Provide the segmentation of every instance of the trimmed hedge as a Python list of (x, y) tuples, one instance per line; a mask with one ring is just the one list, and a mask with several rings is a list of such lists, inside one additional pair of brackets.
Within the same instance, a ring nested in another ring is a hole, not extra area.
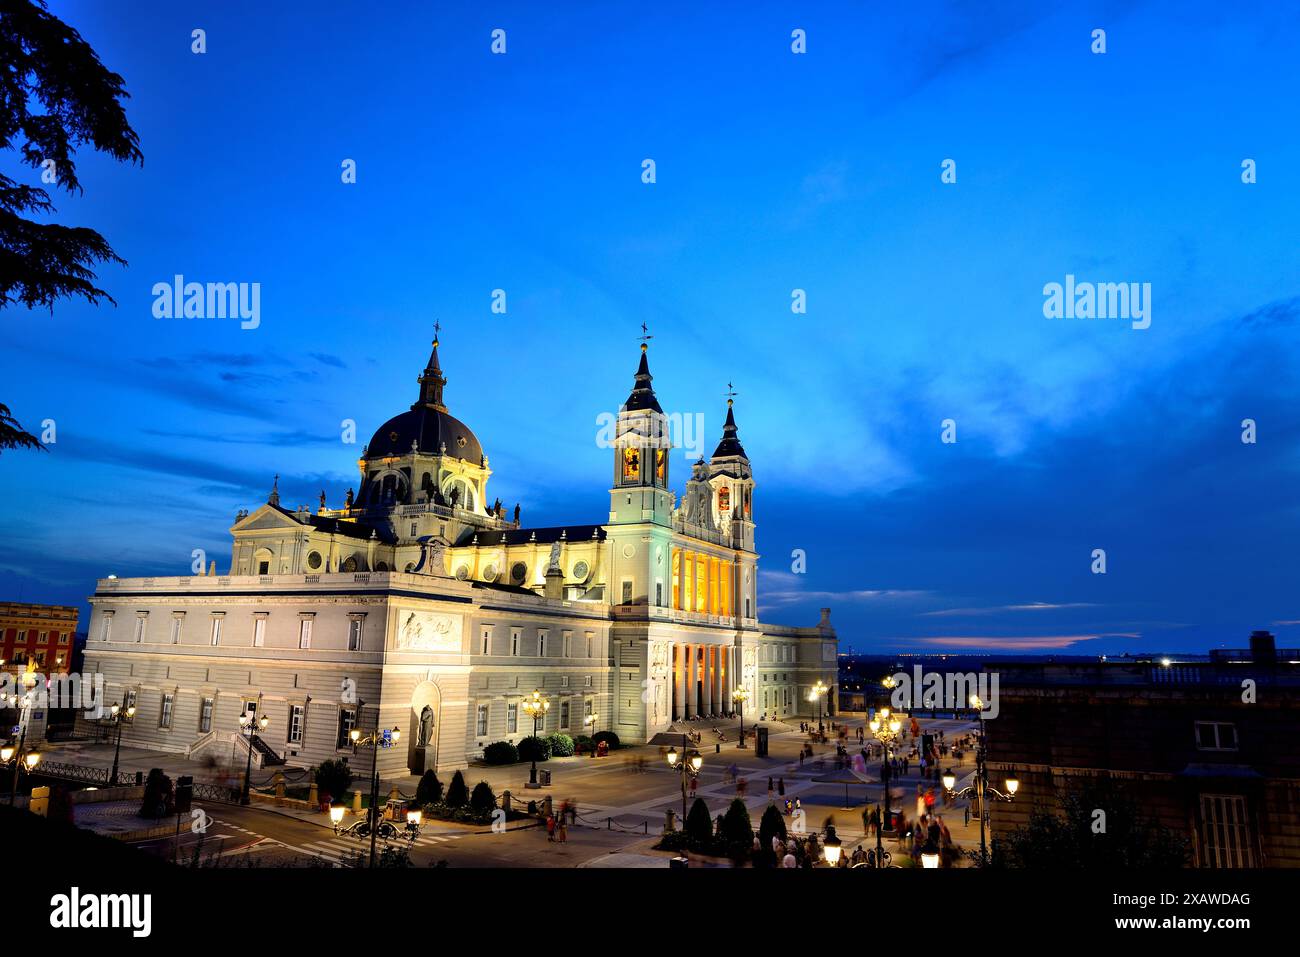
[(509, 741), (498, 741), (489, 744), (484, 749), (484, 759), (486, 763), (493, 765), (502, 765), (515, 763), (520, 760), (520, 753), (518, 748)]
[(560, 733), (553, 733), (546, 738), (550, 748), (551, 755), (555, 757), (565, 757), (572, 756), (575, 752), (575, 742), (573, 738), (566, 734)]
[(518, 756), (521, 761), (547, 761), (551, 756), (551, 747), (548, 739), (536, 736), (528, 736), (520, 741), (518, 747)]
[(592, 735), (592, 740), (597, 744), (602, 741), (607, 742), (610, 750), (615, 750), (621, 745), (617, 734), (611, 731), (599, 731)]

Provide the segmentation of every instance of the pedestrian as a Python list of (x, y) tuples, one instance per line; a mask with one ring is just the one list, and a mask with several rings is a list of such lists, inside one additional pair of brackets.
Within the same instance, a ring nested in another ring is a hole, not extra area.
[(769, 776), (767, 785), (767, 789), (769, 802), (772, 802), (774, 797), (774, 780), (772, 776)]
[(548, 836), (548, 842), (554, 842), (556, 829), (556, 818), (552, 815), (548, 815), (546, 823), (546, 827)]
[(784, 797), (785, 791), (783, 776), (778, 778), (778, 792), (780, 796)]
[(970, 807), (968, 803), (964, 809), (964, 826), (969, 826), (970, 820)]
[(698, 779), (695, 777), (691, 777), (689, 787), (690, 791), (690, 795), (693, 799), (696, 796), (698, 784)]
[(798, 862), (794, 854), (788, 851), (787, 852), (782, 860), (782, 868), (793, 869), (798, 868)]
[(567, 828), (562, 817), (557, 824), (556, 832), (557, 842), (563, 845), (567, 840)]
[(803, 767), (805, 758), (805, 752), (801, 749), (799, 756), (799, 763), (801, 768)]

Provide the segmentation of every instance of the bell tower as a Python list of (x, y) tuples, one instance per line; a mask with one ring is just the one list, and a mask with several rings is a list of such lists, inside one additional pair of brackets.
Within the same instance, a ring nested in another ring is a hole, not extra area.
[(669, 463), (671, 447), (667, 418), (660, 407), (652, 387), (652, 377), (648, 368), (646, 339), (652, 338), (643, 334), (640, 361), (631, 393), (618, 413), (614, 444), (613, 481), (611, 492), (610, 524), (649, 522), (671, 527), (673, 496), (669, 488)]
[(746, 453), (739, 440), (733, 409), (735, 392), (728, 382), (727, 414), (722, 438), (708, 464), (708, 481), (712, 491), (712, 515), (715, 524), (730, 536), (732, 548), (754, 552), (753, 490), (754, 483), (751, 465)]

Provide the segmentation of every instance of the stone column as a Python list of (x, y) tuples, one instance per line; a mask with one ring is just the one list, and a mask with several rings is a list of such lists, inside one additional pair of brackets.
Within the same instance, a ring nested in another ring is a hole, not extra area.
[(733, 646), (723, 646), (725, 672), (722, 677), (723, 685), (722, 695), (724, 712), (731, 713), (734, 709), (732, 698), (735, 678), (733, 662)]
[(715, 648), (707, 643), (703, 648), (703, 691), (702, 712), (707, 715), (713, 711), (713, 690), (714, 670), (712, 666), (712, 655)]
[(674, 644), (674, 663), (675, 667), (676, 699), (674, 707), (674, 720), (680, 720), (686, 717), (686, 693), (687, 667), (686, 652), (687, 646), (680, 641)]
[(684, 647), (686, 652), (685, 657), (686, 692), (684, 700), (685, 704), (685, 710), (684, 717), (689, 718), (697, 711), (696, 700), (696, 680), (697, 674), (695, 645), (687, 643)]

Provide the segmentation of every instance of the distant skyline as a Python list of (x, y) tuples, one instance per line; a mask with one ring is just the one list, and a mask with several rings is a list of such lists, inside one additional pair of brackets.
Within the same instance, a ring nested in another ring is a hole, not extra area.
[[(1247, 16), (1211, 3), (1072, 6), (923, 4), (896, 10), (851, 3), (746, 5), (743, 13), (685, 5), (393, 5), (380, 13), (345, 4), (216, 5), (141, 0), (127, 19), (105, 4), (51, 0), (50, 9), (81, 32), (131, 92), (126, 113), (140, 135), (143, 169), (80, 153), (81, 196), (56, 195), (57, 222), (96, 227), (130, 264), (98, 271), (117, 308), (65, 301), (49, 313), (0, 310), (0, 398), (30, 432), (53, 419), (58, 441), (45, 452), (0, 453), (4, 518), (0, 599), (83, 604), (100, 576), (187, 574), (196, 547), (227, 571), (234, 514), (263, 502), (277, 473), (283, 504), (343, 503), (361, 446), (382, 421), (411, 405), (437, 320), (449, 410), (476, 431), (494, 470), (487, 490), (533, 526), (604, 521), (612, 453), (598, 445), (599, 421), (628, 396), (644, 321), (655, 390), (665, 412), (704, 416), (703, 455), (718, 442), (731, 382), (740, 437), (753, 463), (762, 617), (807, 625), (828, 605), (843, 648), (871, 651), (1109, 654), (1244, 647), (1253, 628), (1300, 646), (1296, 542), (1300, 532), (1300, 250), (1295, 241), (1299, 25), (1293, 11), (1261, 3)], [(260, 284), (260, 321), (154, 318), (152, 289), (175, 278)], [(1150, 322), (1045, 318), (1044, 287), (1070, 277), (1093, 283), (1150, 283)], [(0, 170), (26, 183), (40, 176), (8, 154)], [(691, 459), (679, 451), (671, 468), (680, 494)], [(207, 53), (191, 53), (192, 29), (206, 30)], [(806, 30), (807, 53), (790, 52), (793, 29)], [(507, 31), (506, 55), (489, 50), (496, 28)], [(1107, 52), (1090, 52), (1095, 28), (1106, 29)], [(793, 291), (806, 292), (807, 314), (791, 313)], [(1258, 182), (1242, 183), (1243, 160), (1255, 160)], [(1106, 550), (1107, 574), (1090, 571), (1097, 548)], [(657, 182), (642, 183), (642, 160), (654, 159)], [(356, 161), (356, 183), (340, 181), (344, 161)], [(343, 442), (343, 421), (356, 421), (356, 445)], [(1242, 443), (1244, 419), (1254, 420), (1257, 442)]]

